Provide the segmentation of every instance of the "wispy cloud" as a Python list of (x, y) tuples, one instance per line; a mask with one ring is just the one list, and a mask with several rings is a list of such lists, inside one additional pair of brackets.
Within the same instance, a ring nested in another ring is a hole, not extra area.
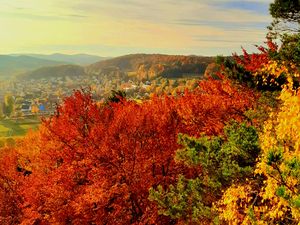
[(242, 1), (233, 1), (221, 2), (217, 4), (215, 4), (215, 6), (220, 8), (221, 9), (230, 9), (228, 10), (235, 9), (245, 11), (249, 11), (256, 14), (260, 14), (265, 15), (268, 13), (269, 9), (269, 2), (259, 1), (250, 1), (244, 0)]
[(68, 17), (83, 18), (88, 18), (88, 16), (86, 15), (72, 14), (66, 15)]
[(267, 22), (245, 22), (233, 21), (235, 22), (230, 21), (226, 22), (226, 21), (203, 20), (198, 20), (184, 19), (173, 23), (175, 24), (187, 26), (209, 26), (226, 30), (236, 30), (251, 31), (255, 32), (256, 29), (265, 29), (266, 27), (269, 23)]
[(221, 54), (228, 54), (233, 51), (237, 51), (243, 43), (248, 44), (263, 42), (266, 31), (266, 27), (272, 19), (268, 14), (268, 5), (272, 0), (177, 0), (154, 0), (150, 1), (142, 0), (53, 0), (49, 1), (35, 0), (1, 0), (2, 4), (0, 11), (0, 26), (7, 29), (0, 31), (0, 42), (6, 43), (4, 51), (28, 51), (33, 48), (37, 51), (70, 51), (70, 45), (75, 53), (85, 51), (98, 54), (117, 55), (135, 51), (154, 52), (161, 51), (166, 53), (189, 54), (213, 54), (219, 49)]

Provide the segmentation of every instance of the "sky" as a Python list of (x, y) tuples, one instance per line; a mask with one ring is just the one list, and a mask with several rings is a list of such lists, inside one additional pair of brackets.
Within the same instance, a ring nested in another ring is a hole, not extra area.
[(0, 0), (0, 54), (37, 53), (45, 54), (58, 53), (74, 54), (81, 53), (94, 54), (102, 56), (116, 56), (134, 53), (154, 53), (196, 55), (229, 55), (234, 52), (241, 52), (241, 46), (250, 51), (254, 51), (255, 45), (264, 43), (268, 25), (272, 19), (268, 12), (268, 8), (272, 0)]

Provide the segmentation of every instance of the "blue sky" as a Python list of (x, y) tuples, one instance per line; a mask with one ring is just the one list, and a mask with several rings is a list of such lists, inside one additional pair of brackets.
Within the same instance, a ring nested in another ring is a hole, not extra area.
[(2, 54), (17, 53), (43, 53), (48, 54), (56, 52), (67, 53), (87, 53), (105, 56), (115, 56), (133, 53), (151, 53), (213, 55), (221, 54), (228, 55), (234, 52), (239, 52), (242, 46), (251, 51), (255, 49), (254, 44), (263, 44), (271, 18), (268, 13), (268, 7), (272, 0), (244, 0), (240, 1), (234, 0), (143, 0), (49, 0), (0, 0), (1, 7), (0, 12), (0, 37)]

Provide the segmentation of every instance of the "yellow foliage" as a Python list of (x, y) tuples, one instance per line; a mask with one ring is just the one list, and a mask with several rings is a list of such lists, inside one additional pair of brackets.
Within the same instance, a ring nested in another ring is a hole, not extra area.
[(233, 186), (227, 189), (223, 195), (222, 199), (217, 203), (218, 210), (220, 214), (220, 219), (224, 220), (230, 224), (234, 225), (243, 224), (247, 224), (248, 218), (246, 221), (247, 214), (246, 214), (249, 203), (253, 200), (249, 193), (251, 193), (251, 187), (249, 186), (237, 186), (233, 185)]
[[(299, 201), (300, 191), (300, 173), (294, 176), (288, 164), (294, 160), (300, 160), (300, 90), (292, 90), (291, 85), (287, 85), (283, 89), (280, 96), (281, 106), (277, 111), (271, 113), (270, 118), (264, 125), (264, 130), (260, 137), (262, 153), (259, 159), (255, 173), (266, 178), (263, 183), (248, 182), (239, 186), (234, 185), (225, 191), (222, 198), (217, 205), (217, 210), (220, 214), (220, 219), (228, 224), (280, 224), (278, 223), (288, 224), (292, 222), (296, 224), (300, 224), (300, 212), (299, 208), (294, 201)], [(269, 155), (273, 152), (278, 152), (278, 158)]]
[[(295, 198), (299, 193), (296, 187), (300, 185), (300, 180), (294, 177), (289, 175), (287, 162), (293, 159), (300, 159), (299, 155), (300, 151), (300, 100), (299, 91), (292, 90), (288, 86), (282, 90), (280, 97), (282, 104), (278, 112), (272, 113), (269, 121), (266, 122), (264, 131), (260, 138), (262, 150), (262, 158), (255, 173), (264, 174), (267, 178), (265, 182), (266, 185), (261, 194), (264, 202), (268, 202), (265, 217), (274, 220), (282, 220), (287, 216), (288, 211), (292, 211), (292, 217), (298, 222), (300, 222), (299, 210), (294, 207), (293, 204), (290, 204), (291, 200), (287, 198), (280, 197), (276, 192), (281, 186), (284, 186), (286, 191), (286, 195), (291, 196), (291, 199)], [(277, 163), (268, 163), (271, 151), (275, 151), (280, 152), (282, 160)], [(285, 177), (284, 174), (288, 174)]]
[(278, 79), (281, 75), (285, 75), (287, 78), (288, 86), (292, 87), (293, 85), (293, 78), (296, 77), (300, 77), (300, 74), (295, 65), (291, 63), (285, 62), (280, 62), (280, 63), (274, 60), (270, 60), (270, 61), (257, 71), (254, 75), (255, 76), (262, 76), (263, 82), (264, 85), (268, 85), (268, 82), (272, 83), (278, 86), (280, 85), (276, 80), (277, 77)]

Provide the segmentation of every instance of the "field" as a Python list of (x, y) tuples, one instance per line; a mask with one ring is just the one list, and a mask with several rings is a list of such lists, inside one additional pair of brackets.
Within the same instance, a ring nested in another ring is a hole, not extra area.
[(40, 123), (40, 120), (37, 118), (28, 118), (24, 119), (6, 119), (0, 120), (0, 137), (10, 137), (23, 136), (30, 130), (36, 130), (38, 127)]

